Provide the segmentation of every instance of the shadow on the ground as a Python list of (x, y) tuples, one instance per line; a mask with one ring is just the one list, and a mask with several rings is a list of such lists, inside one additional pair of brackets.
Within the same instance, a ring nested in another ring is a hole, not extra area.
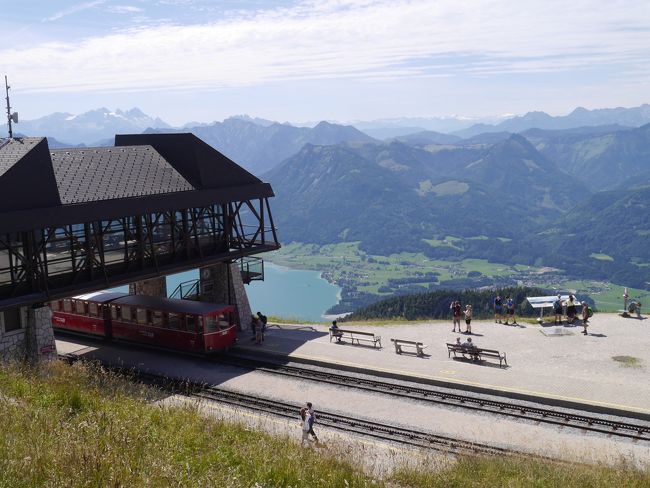
[(460, 357), (459, 356), (451, 358), (455, 361), (474, 364), (480, 366), (492, 368), (503, 369), (508, 369), (511, 367), (507, 365), (501, 365), (494, 362), (490, 362), (486, 360), (475, 360), (468, 358)]

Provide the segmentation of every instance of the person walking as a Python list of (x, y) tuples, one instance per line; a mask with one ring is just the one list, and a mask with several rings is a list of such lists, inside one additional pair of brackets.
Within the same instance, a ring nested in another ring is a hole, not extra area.
[(588, 335), (587, 329), (588, 325), (589, 311), (589, 307), (586, 301), (582, 301), (582, 324), (584, 329), (582, 333), (585, 335)]
[(316, 418), (316, 414), (314, 410), (311, 401), (306, 403), (307, 408), (308, 426), (309, 426), (308, 430), (308, 434), (313, 436), (315, 442), (318, 443), (318, 438), (313, 428)]
[(462, 310), (460, 301), (456, 300), (451, 303), (450, 308), (452, 310), (453, 320), (453, 332), (457, 331), (456, 330), (456, 325), (458, 325), (458, 332), (461, 333), (461, 325), (460, 323)]
[(472, 333), (471, 328), (472, 312), (472, 308), (471, 304), (467, 304), (464, 311), (466, 327), (466, 329), (465, 333), (471, 335)]
[(304, 446), (305, 442), (309, 442), (310, 421), (311, 417), (308, 408), (304, 407), (300, 409), (301, 423), (301, 427), (302, 435), (301, 446)]

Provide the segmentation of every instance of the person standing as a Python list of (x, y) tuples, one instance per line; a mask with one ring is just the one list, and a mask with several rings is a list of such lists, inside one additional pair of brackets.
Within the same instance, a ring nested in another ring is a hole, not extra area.
[(466, 329), (465, 333), (472, 335), (471, 327), (472, 313), (472, 308), (471, 304), (467, 304), (464, 311), (466, 327)]
[(318, 443), (318, 438), (314, 431), (313, 427), (316, 419), (316, 414), (314, 410), (311, 401), (306, 403), (307, 408), (308, 426), (309, 426), (308, 430), (308, 434), (313, 436), (315, 442)]
[(503, 311), (502, 304), (502, 299), (498, 293), (494, 300), (494, 313), (495, 323), (502, 323), (502, 315)]
[(574, 322), (576, 314), (576, 304), (574, 296), (570, 294), (566, 304), (567, 306), (567, 322), (571, 324)]
[(589, 311), (589, 307), (586, 301), (582, 301), (582, 324), (584, 329), (582, 333), (585, 335), (588, 335), (587, 329), (588, 325)]
[(264, 342), (265, 334), (267, 326), (268, 318), (260, 312), (258, 310), (257, 315), (258, 319), (261, 323), (262, 332), (260, 333), (262, 334), (261, 341)]
[(563, 308), (561, 296), (562, 295), (558, 294), (556, 299), (553, 304), (553, 308), (555, 316), (555, 325), (560, 325), (562, 324), (563, 312)]
[(506, 296), (506, 317), (505, 324), (508, 325), (510, 317), (512, 320), (513, 325), (517, 324), (516, 320), (515, 311), (515, 305), (514, 301), (510, 296)]
[(449, 306), (452, 311), (453, 319), (453, 332), (457, 331), (456, 330), (456, 325), (458, 325), (458, 332), (461, 333), (461, 325), (460, 323), (462, 311), (460, 301), (456, 300)]

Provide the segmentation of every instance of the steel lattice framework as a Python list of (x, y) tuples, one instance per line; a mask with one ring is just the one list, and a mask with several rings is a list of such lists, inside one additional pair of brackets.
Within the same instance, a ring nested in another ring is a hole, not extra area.
[[(123, 178), (136, 192), (146, 183), (146, 190), (158, 194), (133, 197), (127, 194), (129, 205), (120, 200), (92, 199), (95, 192), (86, 188), (82, 204), (58, 206), (50, 219), (46, 212), (19, 209), (6, 214), (11, 217), (0, 223), (0, 310), (40, 302), (222, 262), (226, 262), (280, 248), (268, 200), (271, 188), (240, 168), (227, 167), (227, 177), (235, 183), (214, 191), (191, 176), (202, 161), (193, 166), (176, 164), (173, 168), (180, 168), (178, 174), (164, 166), (174, 155), (166, 160), (157, 152), (146, 156), (154, 161), (162, 182), (151, 189), (152, 170), (142, 172), (141, 181)], [(59, 194), (62, 187), (60, 174), (63, 170), (54, 166)], [(40, 226), (29, 225), (22, 216), (26, 216)], [(76, 190), (70, 198), (79, 199), (80, 191)], [(3, 160), (0, 153), (0, 187)], [(212, 203), (196, 205), (185, 204), (207, 201)], [(168, 208), (156, 211), (155, 206)], [(169, 190), (165, 185), (177, 185)], [(122, 188), (126, 185), (118, 181)]]

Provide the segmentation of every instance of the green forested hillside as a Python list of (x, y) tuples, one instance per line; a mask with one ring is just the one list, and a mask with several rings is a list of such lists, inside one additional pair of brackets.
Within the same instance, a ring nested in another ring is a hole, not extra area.
[[(328, 146), (306, 145), (301, 151), (267, 174), (276, 194), (273, 205), (275, 219), (281, 240), (320, 244), (359, 242), (360, 249), (369, 254), (385, 256), (402, 252), (419, 252), (432, 259), (486, 259), (496, 262), (557, 268), (575, 278), (593, 278), (643, 288), (650, 286), (649, 205), (650, 163), (650, 128), (650, 124), (635, 130), (617, 126), (580, 128), (563, 131), (533, 130), (492, 143), (469, 145), (412, 145), (397, 141), (386, 143), (351, 143)], [(606, 179), (611, 192), (593, 191), (596, 186)], [(540, 153), (530, 141), (546, 152), (547, 157)], [(450, 245), (446, 236), (459, 239)], [(596, 165), (589, 171), (582, 169), (591, 164)]]
[(466, 304), (471, 304), (475, 318), (488, 318), (493, 316), (493, 301), (497, 293), (502, 297), (511, 296), (516, 304), (516, 312), (518, 316), (533, 316), (538, 314), (526, 301), (526, 296), (543, 296), (551, 293), (538, 288), (522, 287), (513, 287), (494, 290), (440, 290), (431, 292), (391, 297), (359, 309), (344, 319), (347, 320), (362, 320), (403, 318), (408, 320), (425, 319), (446, 319), (451, 317), (450, 306), (453, 301), (460, 300), (463, 309)]
[[(480, 234), (493, 238), (490, 244), (499, 247), (504, 241), (496, 238), (512, 239), (534, 231), (542, 224), (550, 224), (555, 218), (586, 195), (586, 189), (552, 188), (555, 180), (564, 177), (554, 164), (543, 157), (521, 136), (513, 136), (508, 140), (488, 148), (477, 149), (455, 148), (434, 151), (411, 147), (401, 143), (327, 146), (305, 146), (300, 152), (266, 175), (275, 190), (274, 213), (281, 239), (322, 244), (359, 241), (363, 249), (374, 254), (388, 254), (405, 251), (429, 252), (431, 247), (426, 241), (452, 235), (471, 237)], [(531, 189), (524, 197), (518, 190), (523, 186)]]

